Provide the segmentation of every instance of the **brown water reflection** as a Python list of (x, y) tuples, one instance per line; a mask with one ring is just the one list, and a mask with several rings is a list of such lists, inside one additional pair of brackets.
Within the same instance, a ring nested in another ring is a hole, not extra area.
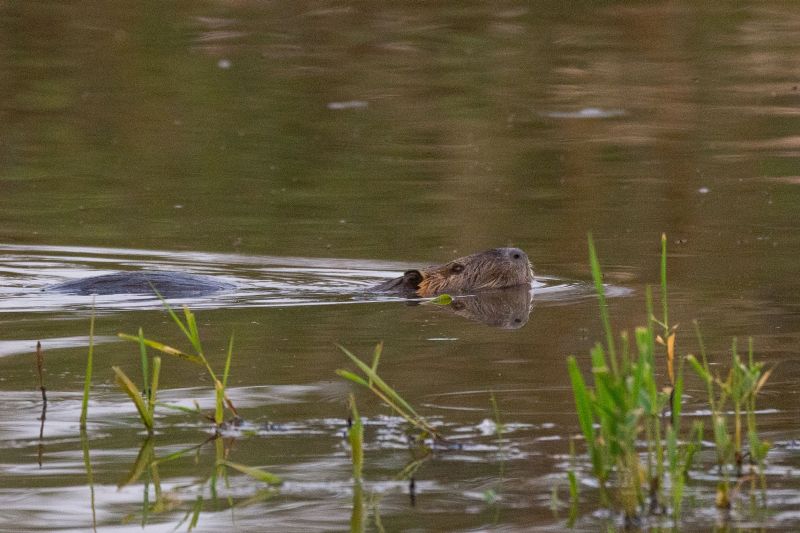
[[(577, 430), (564, 362), (567, 353), (584, 358), (601, 333), (593, 299), (535, 295), (536, 310), (519, 329), (488, 328), (444, 309), (389, 301), (347, 305), (333, 295), (338, 275), (279, 270), (287, 265), (244, 265), (243, 258), (306, 258), (313, 269), (317, 258), (381, 262), (370, 275), (387, 277), (404, 264), (429, 264), (490, 247), (515, 245), (529, 251), (536, 270), (577, 288), (587, 279), (586, 232), (594, 232), (609, 283), (629, 290), (609, 303), (619, 329), (642, 324), (644, 286), (657, 280), (660, 233), (670, 236), (671, 318), (680, 323), (678, 349), (695, 351), (689, 321), (699, 318), (714, 362), (723, 369), (732, 336), (753, 336), (758, 357), (777, 367), (762, 400), (764, 429), (776, 442), (770, 503), (776, 514), (756, 518), (759, 526), (797, 529), (797, 437), (800, 322), (798, 136), (800, 113), (800, 10), (786, 2), (596, 4), (443, 4), (148, 2), (139, 10), (92, 1), (73, 4), (15, 2), (0, 8), (0, 243), (165, 251), (160, 263), (191, 268), (174, 250), (228, 254), (205, 264), (219, 274), (275, 281), (298, 290), (297, 298), (271, 306), (208, 305), (199, 311), (208, 353), (221, 356), (235, 331), (232, 386), (255, 397), (245, 412), (250, 420), (299, 425), (299, 434), (239, 439), (233, 453), (237, 462), (266, 465), (292, 481), (279, 499), (236, 511), (242, 528), (326, 530), (348, 528), (352, 503), (347, 452), (338, 433), (348, 387), (335, 381), (334, 371), (345, 364), (333, 341), (366, 355), (379, 339), (387, 343), (381, 373), (426, 413), (478, 447), (425, 463), (418, 480), (417, 508), (409, 508), (405, 485), (392, 479), (407, 461), (407, 451), (388, 446), (399, 434), (370, 398), (359, 398), (361, 410), (373, 420), (367, 453), (367, 491), (383, 494), (379, 507), (387, 530), (561, 528), (567, 518), (549, 511), (550, 489), (562, 481), (567, 437)], [(0, 438), (6, 451), (0, 461), (0, 528), (53, 528), (86, 528), (91, 518), (82, 506), (88, 494), (72, 395), (81, 388), (88, 318), (86, 301), (40, 308), (25, 289), (39, 286), (42, 263), (3, 247), (0, 338), (8, 349), (0, 359)], [(137, 353), (110, 342), (98, 347), (98, 408), (89, 435), (102, 529), (124, 529), (119, 520), (141, 508), (141, 486), (113, 492), (139, 451), (134, 418), (113, 388), (112, 363), (135, 374)], [(101, 310), (97, 334), (107, 337), (142, 326), (151, 336), (178, 344), (180, 338), (154, 306), (108, 306)], [(18, 346), (38, 339), (47, 347), (48, 388), (54, 392), (46, 421), (42, 470), (36, 465), (39, 411), (30, 360)], [(168, 430), (155, 444), (156, 456), (205, 439), (205, 425), (164, 414)], [(482, 435), (492, 390), (510, 427), (507, 458), (491, 436)], [(170, 389), (208, 384), (193, 369), (165, 364), (163, 382)], [(703, 478), (687, 526), (702, 530), (725, 518), (705, 509)], [(198, 471), (189, 463), (161, 469), (162, 481), (191, 484)], [(591, 487), (585, 488), (583, 530), (601, 528)], [(200, 528), (230, 528), (230, 511), (204, 513)], [(244, 501), (255, 488), (237, 477), (235, 495)], [(698, 406), (699, 384), (689, 383), (688, 413)], [(102, 257), (86, 251), (86, 269), (102, 269)], [(164, 527), (176, 525), (186, 508), (163, 517)], [(750, 523), (738, 512), (729, 518), (735, 526)], [(484, 498), (489, 487), (501, 496), (494, 503)], [(110, 261), (141, 260), (122, 253)], [(179, 397), (202, 396), (203, 386)]]

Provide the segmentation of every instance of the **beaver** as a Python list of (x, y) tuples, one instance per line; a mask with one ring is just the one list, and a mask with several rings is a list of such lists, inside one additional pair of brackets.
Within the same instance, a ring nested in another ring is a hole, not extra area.
[(533, 280), (533, 270), (527, 254), (519, 248), (496, 248), (455, 259), (445, 264), (431, 266), (418, 270), (408, 270), (402, 276), (382, 283), (372, 287), (371, 291), (397, 293), (406, 296), (431, 297), (442, 294), (468, 294), (483, 290), (519, 286), (530, 286)]
[(145, 294), (153, 294), (154, 290), (165, 298), (182, 298), (202, 296), (235, 288), (234, 284), (207, 276), (171, 271), (126, 271), (69, 281), (48, 287), (46, 290), (70, 294), (81, 295)]
[[(519, 248), (496, 248), (456, 259), (445, 264), (431, 266), (418, 270), (408, 270), (400, 277), (374, 286), (367, 292), (390, 292), (412, 297), (430, 297), (440, 294), (470, 294), (483, 290), (519, 286), (530, 286), (533, 278), (532, 268), (527, 255)], [(44, 290), (78, 295), (153, 294), (154, 290), (166, 298), (180, 298), (202, 296), (222, 291), (231, 291), (237, 287), (233, 283), (208, 276), (172, 271), (151, 271), (143, 270), (119, 272), (70, 281), (51, 286)]]

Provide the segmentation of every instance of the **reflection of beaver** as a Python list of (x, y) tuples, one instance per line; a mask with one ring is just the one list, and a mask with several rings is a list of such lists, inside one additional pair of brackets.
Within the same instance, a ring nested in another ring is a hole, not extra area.
[(479, 292), (473, 295), (456, 296), (447, 307), (459, 316), (491, 326), (503, 329), (519, 329), (527, 323), (532, 309), (532, 293), (529, 287), (519, 285), (517, 286)]
[(380, 292), (394, 292), (409, 296), (430, 297), (441, 294), (466, 294), (488, 289), (496, 289), (517, 286), (532, 285), (533, 273), (527, 254), (518, 248), (496, 248), (456, 259), (445, 264), (430, 266), (420, 270), (409, 270), (402, 276), (375, 286), (372, 290)]

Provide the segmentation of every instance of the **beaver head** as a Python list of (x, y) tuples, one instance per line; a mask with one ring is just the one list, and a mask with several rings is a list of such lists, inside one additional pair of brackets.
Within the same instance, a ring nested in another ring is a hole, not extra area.
[(442, 265), (436, 265), (418, 270), (408, 270), (403, 276), (379, 285), (373, 290), (399, 292), (424, 297), (430, 297), (440, 294), (464, 294), (489, 289), (494, 289), (531, 284), (533, 277), (532, 267), (526, 253), (518, 248), (497, 248), (459, 258)]

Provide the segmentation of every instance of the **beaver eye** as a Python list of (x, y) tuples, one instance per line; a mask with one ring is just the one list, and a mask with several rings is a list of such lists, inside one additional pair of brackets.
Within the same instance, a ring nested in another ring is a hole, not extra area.
[(460, 264), (456, 263), (455, 262), (450, 268), (451, 273), (459, 273), (463, 272), (464, 268), (464, 266)]
[(514, 253), (513, 255), (513, 259), (520, 259), (521, 257), (522, 256), (518, 253)]

